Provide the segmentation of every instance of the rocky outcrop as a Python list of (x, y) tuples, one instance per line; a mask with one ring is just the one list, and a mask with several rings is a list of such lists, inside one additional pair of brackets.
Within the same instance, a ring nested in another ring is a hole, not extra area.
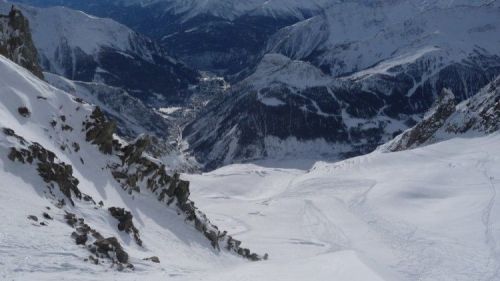
[[(256, 261), (267, 258), (267, 255), (261, 256), (241, 247), (241, 243), (220, 230), (210, 222), (206, 215), (200, 211), (190, 199), (189, 182), (181, 180), (179, 174), (168, 175), (164, 164), (154, 158), (144, 155), (151, 143), (150, 137), (146, 135), (140, 136), (133, 142), (123, 147), (113, 139), (114, 124), (108, 121), (98, 107), (84, 124), (88, 141), (98, 146), (101, 152), (108, 154), (114, 154), (121, 159), (121, 163), (108, 164), (112, 175), (122, 188), (131, 194), (148, 190), (154, 194), (159, 201), (176, 208), (185, 218), (189, 222), (209, 240), (214, 249), (220, 250), (222, 243), (224, 248), (248, 259)], [(113, 208), (109, 210), (120, 222), (119, 228), (129, 229), (134, 233), (131, 227), (131, 214), (122, 209)]]
[(30, 117), (31, 113), (27, 107), (19, 107), (18, 109), (18, 113), (22, 116), (26, 118)]
[(160, 259), (156, 256), (151, 256), (153, 257), (145, 258), (142, 260), (147, 260), (152, 262), (155, 263), (160, 263)]
[(117, 261), (121, 263), (127, 263), (129, 259), (129, 258), (128, 254), (124, 251), (121, 245), (115, 237), (111, 237), (109, 238), (101, 239), (94, 242), (95, 248), (97, 252), (111, 259), (115, 259), (115, 257)]
[(136, 228), (133, 222), (133, 215), (128, 211), (122, 208), (112, 207), (108, 209), (108, 210), (113, 217), (119, 221), (119, 223), (117, 226), (118, 230), (123, 231), (124, 231), (129, 234), (133, 235), (133, 237), (136, 242), (139, 246), (142, 246), (142, 241), (140, 238), (139, 230)]
[(21, 148), (11, 147), (8, 157), (11, 161), (18, 162), (31, 165), (34, 164), (37, 166), (37, 172), (48, 185), (47, 186), (51, 195), (57, 197), (54, 191), (55, 184), (58, 186), (60, 191), (73, 206), (74, 204), (73, 197), (80, 199), (82, 199), (82, 194), (78, 187), (79, 181), (73, 175), (73, 171), (72, 166), (58, 160), (54, 153), (46, 149), (37, 143), (29, 143), (21, 137), (15, 134), (14, 130), (8, 129), (4, 129), (4, 134), (17, 138), (23, 147)]
[(392, 151), (399, 151), (414, 147), (417, 147), (425, 143), (444, 125), (446, 121), (455, 111), (455, 97), (450, 90), (444, 89), (441, 94), (436, 103), (423, 120), (410, 130), (406, 131), (400, 138), (399, 142), (394, 142), (390, 149)]
[(27, 69), (39, 78), (44, 79), (42, 70), (38, 62), (38, 54), (32, 39), (29, 23), (20, 10), (12, 6), (10, 13), (7, 15), (0, 15), (0, 54), (6, 57)]
[(234, 239), (224, 231), (220, 231), (217, 227), (211, 223), (205, 214), (200, 211), (190, 199), (190, 195), (189, 182), (180, 179), (179, 173), (172, 176), (167, 174), (165, 166), (151, 158), (143, 155), (147, 148), (150, 142), (149, 137), (143, 136), (132, 143), (122, 148), (120, 157), (122, 160), (122, 164), (111, 167), (113, 176), (121, 185), (126, 190), (130, 192), (142, 192), (145, 188), (157, 196), (158, 201), (163, 202), (168, 206), (175, 206), (184, 217), (189, 222), (208, 239), (214, 249), (219, 250), (223, 248), (251, 260), (256, 261), (267, 258), (267, 255), (263, 256), (253, 253), (249, 249), (241, 248), (241, 242)]
[[(91, 196), (81, 193), (78, 187), (79, 181), (73, 175), (73, 170), (72, 166), (60, 161), (52, 151), (46, 149), (40, 144), (35, 142), (31, 143), (22, 137), (17, 135), (15, 131), (9, 128), (4, 128), (3, 133), (8, 137), (16, 139), (15, 146), (11, 147), (7, 156), (9, 160), (31, 166), (36, 166), (36, 171), (46, 184), (47, 191), (43, 192), (54, 200), (54, 205), (62, 209), (66, 204), (66, 200), (75, 206), (74, 198), (95, 204)], [(75, 230), (71, 236), (77, 245), (84, 245), (93, 238), (88, 235), (93, 235), (95, 239), (100, 238), (98, 232), (89, 227), (85, 222), (83, 218), (79, 218), (74, 214), (67, 212), (64, 217), (65, 221)], [(42, 214), (43, 219), (50, 221), (55, 219), (45, 211)], [(37, 222), (38, 218), (32, 215), (27, 218)], [(43, 221), (38, 224), (44, 226), (48, 226), (48, 222)], [(49, 206), (46, 210), (50, 210)]]
[(33, 215), (29, 215), (27, 218), (30, 220), (37, 222), (38, 222), (38, 218), (37, 217)]
[[(114, 124), (108, 121), (97, 107), (84, 123), (84, 131), (89, 141), (97, 146), (102, 153), (112, 155), (109, 159), (107, 168), (111, 170), (112, 175), (121, 186), (130, 193), (147, 191), (153, 193), (157, 200), (172, 208), (207, 239), (216, 251), (226, 250), (253, 261), (266, 259), (267, 255), (262, 256), (252, 252), (248, 249), (241, 247), (241, 242), (233, 238), (210, 222), (206, 215), (198, 209), (190, 198), (190, 182), (180, 179), (180, 174), (168, 175), (165, 166), (159, 161), (145, 154), (151, 142), (148, 136), (141, 136), (130, 144), (123, 146), (113, 139)], [(73, 197), (97, 205), (91, 197), (81, 193), (78, 187), (79, 181), (73, 175), (72, 166), (59, 161), (55, 154), (36, 143), (30, 143), (10, 129), (4, 129), (4, 134), (17, 140), (16, 147), (12, 147), (8, 156), (10, 160), (27, 164), (36, 164), (36, 170), (45, 182), (53, 198), (59, 199), (55, 188), (56, 184), (64, 197), (74, 205)], [(84, 219), (68, 212), (65, 216), (66, 223), (76, 230), (71, 235), (77, 245), (84, 245), (96, 256), (88, 259), (98, 264), (101, 258), (105, 258), (121, 268), (128, 266), (128, 255), (115, 237), (106, 238), (86, 224)], [(119, 221), (117, 228), (132, 235), (137, 243), (142, 245), (138, 229), (134, 226), (132, 214), (124, 209), (113, 207), (108, 209), (111, 215)], [(58, 207), (63, 208), (64, 204), (60, 203)], [(63, 123), (65, 118), (59, 117)], [(120, 161), (110, 159), (122, 159)]]
[(84, 245), (95, 257), (91, 255), (87, 260), (89, 260), (96, 264), (100, 264), (102, 259), (106, 259), (110, 261), (112, 265), (117, 265), (118, 270), (122, 270), (125, 268), (133, 269), (133, 265), (129, 263), (129, 255), (122, 247), (117, 238), (113, 237), (105, 238), (96, 230), (86, 224), (84, 219), (78, 217), (72, 213), (66, 212), (64, 217), (69, 226), (70, 226), (76, 230), (71, 235), (77, 245)]
[(477, 136), (486, 135), (500, 130), (500, 76), (481, 90), (474, 96), (455, 106), (452, 93), (448, 91), (444, 92), (436, 106), (430, 111), (422, 121), (412, 128), (403, 133), (390, 142), (380, 147), (381, 151), (390, 152), (405, 150), (410, 149), (460, 136)]
[(98, 106), (92, 113), (89, 119), (84, 123), (84, 127), (86, 131), (86, 141), (96, 145), (100, 148), (98, 149), (105, 154), (111, 154), (113, 151), (113, 146), (117, 144), (113, 140), (113, 135), (116, 130), (116, 124), (107, 120), (102, 112)]

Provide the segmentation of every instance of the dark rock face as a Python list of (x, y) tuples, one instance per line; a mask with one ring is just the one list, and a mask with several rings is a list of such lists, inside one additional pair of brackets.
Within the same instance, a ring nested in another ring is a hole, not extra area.
[(437, 130), (443, 126), (446, 121), (455, 111), (455, 97), (451, 91), (444, 89), (433, 109), (431, 109), (431, 113), (427, 116), (419, 123), (409, 131), (406, 132), (404, 138), (405, 138), (404, 145), (402, 142), (395, 145), (391, 150), (396, 151), (402, 150), (408, 147), (413, 147), (421, 145), (431, 138), (433, 134), (435, 134)]
[[(133, 55), (124, 56), (123, 53), (110, 48), (103, 48), (99, 54), (98, 61), (100, 67), (107, 70), (109, 72), (99, 74), (105, 83), (109, 85), (119, 87), (128, 90), (138, 98), (149, 104), (159, 103), (152, 93), (160, 93), (170, 103), (176, 103), (183, 102), (191, 94), (187, 89), (189, 85), (198, 83), (198, 73), (190, 69), (181, 63), (172, 61), (165, 57), (158, 55), (154, 56), (154, 61), (150, 62)], [(81, 81), (92, 81), (90, 78)]]
[[(298, 19), (290, 18), (276, 18), (260, 16), (246, 16), (240, 17), (231, 21), (224, 19), (206, 15), (201, 15), (186, 22), (181, 25), (182, 31), (175, 33), (167, 38), (160, 41), (167, 49), (190, 65), (199, 69), (208, 70), (224, 74), (235, 74), (257, 63), (268, 38), (278, 30), (283, 27), (295, 23)], [(178, 22), (173, 22), (164, 32), (170, 34), (179, 27)], [(168, 20), (159, 18), (158, 23), (160, 27), (162, 21)]]
[(81, 193), (78, 188), (79, 180), (73, 177), (73, 173), (72, 166), (64, 164), (44, 163), (40, 163), (38, 166), (38, 170), (40, 175), (46, 183), (54, 182), (58, 184), (61, 191), (70, 201), (73, 205), (74, 203), (71, 198), (72, 192), (77, 198), (81, 199)]
[(122, 160), (122, 164), (126, 164), (130, 165), (137, 162), (142, 156), (143, 153), (151, 144), (150, 138), (148, 136), (144, 136), (139, 138), (138, 138), (133, 145), (129, 145), (123, 148), (123, 154), (121, 158)]
[(43, 75), (42, 70), (38, 62), (38, 54), (32, 39), (28, 21), (18, 9), (13, 6), (8, 16), (0, 15), (0, 54), (6, 57), (27, 69), (39, 78), (43, 79)]
[(72, 234), (72, 238), (74, 238), (77, 245), (85, 245), (88, 240), (88, 235), (84, 233), (82, 234), (78, 234), (77, 232), (73, 232)]

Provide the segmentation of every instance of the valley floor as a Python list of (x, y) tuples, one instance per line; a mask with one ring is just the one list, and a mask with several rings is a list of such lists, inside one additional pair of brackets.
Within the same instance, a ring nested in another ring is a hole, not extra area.
[[(418, 281), (500, 280), (500, 199), (497, 193), (500, 186), (500, 133), (485, 137), (453, 140), (409, 151), (385, 154), (378, 152), (336, 163), (319, 162), (307, 170), (263, 167), (255, 164), (231, 165), (203, 175), (183, 175), (191, 184), (193, 199), (214, 223), (225, 229), (255, 252), (269, 254), (269, 261), (248, 262), (228, 254), (216, 254), (202, 243), (183, 238), (183, 229), (166, 231), (169, 220), (162, 220), (150, 214), (169, 215), (145, 204), (139, 196), (135, 202), (146, 209), (133, 212), (149, 250), (160, 255), (161, 265), (152, 265), (139, 259), (131, 261), (136, 265), (136, 273), (120, 272), (83, 262), (85, 251), (70, 242), (64, 222), (52, 221), (51, 226), (35, 231), (26, 224), (25, 216), (46, 206), (46, 200), (14, 187), (23, 185), (22, 181), (5, 172), (1, 182), (9, 182), (0, 193), (0, 211), (2, 219), (0, 230), (0, 280), (257, 280)], [(126, 247), (133, 257), (147, 254), (129, 242)], [(89, 217), (92, 223), (103, 228), (110, 223), (102, 217)], [(119, 197), (108, 191), (106, 197), (112, 200)], [(20, 203), (33, 207), (20, 212)]]

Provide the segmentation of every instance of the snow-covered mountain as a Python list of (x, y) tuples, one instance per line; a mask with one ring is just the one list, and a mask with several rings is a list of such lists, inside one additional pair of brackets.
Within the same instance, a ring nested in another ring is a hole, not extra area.
[(21, 0), (17, 2), (40, 6), (47, 6), (62, 5), (87, 12), (94, 15), (112, 18), (134, 29), (160, 41), (168, 50), (191, 66), (200, 69), (232, 74), (256, 63), (257, 58), (267, 39), (280, 28), (321, 12), (324, 7), (330, 5), (330, 0), (313, 0), (309, 1), (293, 0), (252, 0), (248, 1), (228, 0), (201, 0), (120, 1), (112, 0), (95, 1), (77, 0)]
[(292, 18), (295, 17), (300, 19), (312, 14), (319, 12), (332, 1), (324, 0), (301, 1), (295, 0), (251, 0), (247, 1), (227, 0), (192, 0), (188, 1), (176, 0), (155, 0), (149, 1), (127, 0), (114, 0), (113, 3), (128, 6), (138, 5), (145, 7), (163, 4), (165, 12), (182, 15), (184, 22), (200, 15), (208, 15), (225, 19), (230, 20), (247, 15), (260, 15), (276, 17)]
[[(197, 83), (198, 73), (188, 68), (182, 63), (172, 58), (152, 40), (131, 30), (127, 27), (112, 20), (99, 18), (77, 11), (62, 7), (46, 8), (35, 8), (27, 6), (19, 6), (23, 13), (29, 20), (34, 42), (40, 57), (41, 64), (45, 71), (57, 74), (73, 80), (89, 82), (100, 82), (113, 86), (123, 88), (148, 103), (159, 103), (178, 102), (184, 100), (189, 85)], [(0, 2), (0, 12), (10, 10), (11, 4), (4, 2)]]
[[(160, 12), (175, 15), (181, 15), (184, 22), (201, 15), (206, 15), (230, 20), (247, 15), (260, 15), (290, 18), (295, 17), (300, 19), (312, 14), (321, 12), (321, 10), (337, 1), (321, 0), (304, 1), (294, 0), (250, 0), (246, 1), (230, 0), (153, 0), (146, 1), (139, 0), (105, 0), (103, 5), (114, 5), (118, 7), (150, 8), (148, 7), (161, 8)], [(82, 6), (84, 1), (75, 1), (71, 2), (62, 0), (46, 1), (29, 0), (30, 3), (41, 5), (69, 5)], [(99, 4), (93, 3), (88, 3), (87, 6), (99, 6)]]
[[(192, 122), (185, 129), (183, 134), (198, 160), (211, 168), (235, 162), (267, 158), (286, 158), (303, 157), (336, 159), (344, 158), (369, 152), (415, 124), (431, 106), (439, 94), (438, 90), (449, 87), (456, 92), (455, 99), (460, 101), (472, 95), (500, 74), (499, 60), (495, 58), (472, 57), (462, 63), (448, 65), (443, 71), (433, 74), (433, 69), (427, 69), (428, 60), (419, 61), (402, 67), (406, 71), (399, 74), (372, 75), (362, 78), (350, 79), (334, 79), (324, 74), (312, 64), (301, 61), (293, 61), (283, 55), (266, 55), (254, 74), (233, 87), (230, 93), (221, 101), (214, 101)], [(414, 95), (407, 94), (414, 88), (413, 80), (408, 79), (407, 72), (422, 76), (430, 74), (420, 90)]]
[[(500, 10), (494, 1), (486, 5), (470, 6), (454, 5), (443, 7), (426, 6), (422, 8), (409, 1), (394, 1), (375, 4), (348, 2), (337, 5), (341, 10), (328, 9), (323, 16), (313, 18), (286, 28), (270, 41), (270, 46), (280, 38), (295, 44), (288, 48), (271, 48), (270, 51), (281, 51), (293, 59), (281, 54), (266, 54), (247, 78), (232, 87), (231, 93), (222, 102), (215, 102), (184, 130), (184, 135), (199, 159), (212, 167), (239, 161), (272, 157), (285, 157), (304, 154), (313, 157), (327, 156), (336, 159), (369, 152), (418, 122), (432, 105), (444, 88), (451, 89), (458, 103), (473, 96), (500, 74)], [(321, 27), (315, 26), (319, 19), (330, 19)], [(289, 29), (300, 30), (298, 38)], [(320, 41), (316, 37), (327, 34)]]
[(432, 47), (445, 51), (447, 61), (441, 62), (446, 65), (448, 61), (460, 61), (479, 46), (485, 52), (498, 55), (499, 43), (492, 37), (498, 34), (500, 1), (467, 1), (463, 2), (443, 1), (419, 1), (397, 0), (395, 1), (348, 1), (333, 6), (320, 15), (282, 29), (269, 40), (266, 52), (279, 52), (293, 59), (305, 60), (311, 62), (333, 76), (343, 76), (369, 68), (397, 58), (410, 58), (418, 54), (425, 55), (426, 50)]
[[(166, 107), (156, 111), (132, 95), (131, 89), (110, 86), (100, 81), (75, 81), (50, 72), (41, 73), (27, 20), (15, 9), (7, 16), (0, 16), (0, 218), (0, 280), (193, 280), (430, 281), (491, 281), (500, 279), (500, 224), (498, 190), (500, 175), (500, 55), (498, 51), (498, 6), (496, 1), (357, 1), (335, 1), (335, 5), (371, 5), (371, 11), (386, 11), (388, 3), (402, 13), (382, 13), (381, 21), (368, 21), (371, 25), (383, 27), (379, 34), (384, 40), (373, 39), (370, 45), (359, 44), (359, 62), (373, 60), (371, 50), (383, 50), (401, 42), (400, 50), (389, 54), (380, 51), (381, 60), (345, 73), (313, 59), (321, 54), (314, 52), (305, 57), (289, 57), (281, 53), (263, 53), (259, 64), (245, 66), (244, 79), (230, 87), (223, 79), (206, 72), (189, 108)], [(251, 164), (232, 164), (204, 174), (175, 174), (173, 161), (157, 150), (171, 145), (148, 135), (164, 135), (164, 131), (179, 130), (174, 120), (177, 113), (196, 117), (184, 130), (174, 145), (187, 145), (208, 169), (235, 162), (254, 160)], [(111, 3), (125, 7), (157, 7), (168, 0), (116, 0)], [(380, 22), (397, 22), (409, 3), (413, 2), (407, 28), (416, 32), (401, 33), (404, 28)], [(135, 62), (148, 60), (146, 53), (112, 47), (115, 53), (133, 57)], [(184, 1), (183, 5), (228, 5), (230, 11), (239, 1)], [(336, 162), (318, 162), (319, 157), (335, 160), (367, 152), (397, 135), (395, 139), (370, 154)], [(122, 44), (113, 33), (93, 43)], [(82, 14), (89, 21), (107, 21)], [(345, 46), (345, 58), (355, 50)], [(40, 10), (25, 8), (37, 17)], [(287, 3), (270, 0), (263, 4)], [(249, 1), (243, 7), (261, 2)]]
[(445, 89), (436, 103), (421, 121), (415, 126), (381, 147), (381, 151), (400, 151), (434, 143), (458, 137), (487, 135), (500, 130), (500, 76), (495, 80), (484, 88), (476, 95), (456, 105), (455, 101), (455, 97), (451, 91)]
[[(402, 24), (406, 17), (410, 19), (417, 13), (438, 8), (487, 6), (498, 7), (498, 0), (419, 0), (415, 1), (401, 0), (382, 1), (378, 0), (317, 0), (313, 1), (291, 0), (255, 0), (249, 1), (227, 0), (191, 0), (125, 1), (107, 0), (98, 2), (77, 0), (19, 0), (26, 3), (43, 6), (63, 5), (88, 12), (100, 16), (112, 18), (161, 41), (163, 45), (192, 66), (201, 69), (233, 74), (257, 64), (263, 51), (281, 52), (295, 59), (310, 54), (325, 68), (335, 67), (346, 73), (348, 68), (362, 68), (363, 65), (350, 65), (348, 60), (343, 67), (342, 61), (345, 55), (334, 55), (351, 44), (363, 43), (375, 35), (383, 28)], [(360, 63), (368, 63), (369, 59), (358, 58), (355, 53), (345, 59)], [(384, 54), (366, 54), (370, 59)], [(271, 35), (273, 38), (266, 48), (266, 43)], [(330, 60), (326, 62), (322, 61), (323, 55)], [(388, 45), (387, 52), (394, 51)], [(379, 59), (371, 62), (376, 63), (383, 59)], [(272, 36), (282, 28), (278, 35)], [(351, 49), (360, 48), (351, 45)], [(342, 60), (337, 63), (334, 58)]]
[(26, 19), (18, 9), (12, 8), (4, 15), (0, 13), (0, 54), (6, 57), (29, 70), (40, 78), (43, 78), (43, 74), (39, 62), (38, 53), (33, 42), (28, 20)]
[[(230, 1), (147, 1), (56, 2), (114, 18), (127, 23), (136, 29), (154, 33), (191, 65), (227, 73), (241, 72), (231, 80), (236, 83), (225, 98), (216, 99), (183, 130), (183, 136), (199, 161), (213, 167), (234, 162), (271, 157), (292, 157), (299, 154), (337, 159), (369, 152), (415, 124), (432, 105), (443, 88), (449, 88), (459, 102), (470, 97), (500, 74), (500, 7), (498, 1), (483, 0), (471, 1), (414, 1), (404, 0), (382, 1), (334, 1), (316, 2), (284, 1), (250, 1), (245, 3)], [(301, 16), (277, 12), (284, 7), (299, 7), (304, 11), (311, 8)], [(260, 7), (276, 8), (275, 13), (259, 13)], [(135, 16), (126, 20), (119, 15), (130, 15), (132, 10)]]

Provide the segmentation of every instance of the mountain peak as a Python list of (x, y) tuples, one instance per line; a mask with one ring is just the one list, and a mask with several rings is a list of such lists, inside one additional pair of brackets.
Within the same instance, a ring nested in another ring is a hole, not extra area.
[(8, 15), (0, 15), (0, 54), (5, 56), (22, 66), (28, 69), (37, 76), (43, 79), (43, 75), (42, 70), (39, 64), (38, 55), (37, 51), (33, 42), (29, 23), (21, 11), (13, 5), (11, 5)]

